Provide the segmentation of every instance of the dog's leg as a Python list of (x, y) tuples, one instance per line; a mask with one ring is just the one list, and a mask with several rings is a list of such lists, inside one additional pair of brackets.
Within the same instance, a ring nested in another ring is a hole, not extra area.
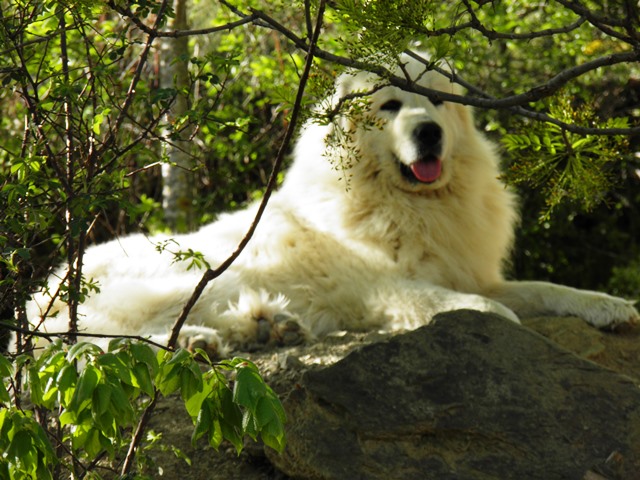
[(402, 288), (389, 287), (380, 289), (373, 298), (372, 311), (374, 317), (382, 318), (381, 324), (389, 327), (393, 330), (410, 330), (429, 323), (436, 314), (453, 310), (466, 309), (495, 313), (519, 324), (518, 316), (506, 306), (498, 302), (480, 295), (463, 293), (432, 285), (418, 284), (414, 282), (403, 282)]
[[(197, 349), (203, 349), (211, 359), (224, 358), (229, 355), (230, 347), (224, 342), (220, 333), (215, 329), (203, 326), (193, 325), (184, 325), (180, 331), (178, 338), (178, 346), (193, 352)], [(169, 333), (164, 334), (155, 334), (148, 336), (149, 340), (161, 345), (166, 345), (169, 339)]]
[(528, 317), (540, 315), (574, 315), (582, 318), (598, 328), (609, 327), (624, 323), (637, 321), (639, 317), (638, 313), (634, 306), (635, 302), (593, 291), (581, 290), (565, 286), (544, 282), (522, 281), (524, 282), (510, 281), (496, 286), (483, 293), (488, 297), (493, 299), (505, 305), (522, 317)]
[(237, 302), (229, 304), (229, 308), (220, 314), (215, 323), (225, 340), (233, 346), (252, 349), (263, 347), (269, 345), (293, 345), (302, 343), (310, 338), (310, 334), (299, 322), (296, 316), (287, 310), (288, 300), (282, 295), (271, 295), (264, 290), (257, 291), (245, 289), (240, 294)]

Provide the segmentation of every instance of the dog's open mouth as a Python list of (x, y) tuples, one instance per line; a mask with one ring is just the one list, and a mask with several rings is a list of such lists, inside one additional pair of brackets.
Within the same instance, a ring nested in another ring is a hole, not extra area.
[(442, 162), (439, 156), (433, 155), (428, 156), (420, 159), (410, 165), (407, 165), (402, 162), (399, 162), (401, 173), (407, 180), (414, 183), (416, 182), (428, 184), (435, 182), (440, 178), (442, 171)]

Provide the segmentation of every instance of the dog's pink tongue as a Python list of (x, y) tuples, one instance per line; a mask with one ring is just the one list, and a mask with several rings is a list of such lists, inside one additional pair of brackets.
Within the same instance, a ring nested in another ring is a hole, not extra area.
[(421, 160), (409, 165), (412, 171), (417, 180), (426, 183), (431, 183), (435, 181), (440, 177), (442, 170), (441, 160), (436, 157), (426, 160)]

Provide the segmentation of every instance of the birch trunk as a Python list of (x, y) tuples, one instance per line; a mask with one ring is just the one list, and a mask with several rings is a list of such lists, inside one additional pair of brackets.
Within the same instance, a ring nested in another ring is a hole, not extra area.
[[(162, 170), (163, 184), (163, 208), (166, 222), (175, 231), (184, 232), (194, 228), (194, 214), (193, 210), (194, 190), (193, 160), (191, 155), (189, 138), (190, 128), (182, 130), (165, 144), (165, 156), (169, 162), (163, 164)], [(178, 94), (168, 113), (168, 124), (172, 124), (186, 113), (188, 108), (187, 97), (184, 92), (188, 87), (188, 73), (189, 51), (188, 37), (165, 38), (162, 45), (161, 88), (176, 88)], [(172, 23), (172, 29), (181, 30), (188, 28), (186, 15), (187, 11), (186, 0), (174, 0), (175, 17)]]

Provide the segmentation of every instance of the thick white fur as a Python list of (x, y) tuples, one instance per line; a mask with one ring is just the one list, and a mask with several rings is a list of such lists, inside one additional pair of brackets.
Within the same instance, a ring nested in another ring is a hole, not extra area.
[[(495, 312), (517, 322), (519, 316), (543, 314), (578, 315), (599, 328), (632, 320), (638, 316), (631, 302), (608, 295), (539, 282), (506, 282), (502, 271), (512, 245), (517, 218), (515, 197), (499, 180), (497, 149), (474, 127), (470, 109), (450, 102), (435, 107), (427, 98), (388, 86), (372, 93), (370, 114), (383, 123), (382, 128), (362, 128), (357, 120), (341, 117), (329, 126), (306, 124), (295, 149), (293, 164), (281, 189), (274, 194), (251, 242), (231, 268), (207, 286), (182, 332), (182, 344), (206, 346), (223, 355), (227, 345), (234, 347), (252, 343), (291, 342), (320, 336), (338, 329), (411, 329), (427, 323), (438, 312), (464, 308)], [(157, 252), (154, 246), (165, 238), (134, 235), (90, 248), (86, 253), (83, 274), (99, 283), (101, 293), (92, 295), (80, 307), (80, 326), (83, 331), (104, 334), (136, 334), (163, 341), (200, 277), (201, 271), (187, 270), (185, 263), (173, 263), (171, 254)], [(256, 204), (240, 212), (225, 215), (194, 233), (172, 237), (180, 244), (171, 250), (190, 248), (203, 253), (210, 264), (215, 267), (235, 249), (255, 215)], [(412, 131), (422, 122), (434, 122), (442, 128), (442, 175), (433, 183), (410, 182), (401, 175), (398, 161), (409, 165), (418, 155)], [(347, 146), (328, 149), (326, 140), (336, 129), (350, 132), (359, 159), (348, 171), (349, 181), (339, 180), (344, 172), (335, 168)], [(436, 72), (425, 72), (422, 64), (404, 57), (405, 69), (421, 85), (450, 93), (459, 89)], [(370, 89), (383, 80), (363, 72), (341, 76), (331, 106), (347, 93)], [(65, 332), (69, 321), (63, 304), (57, 301), (41, 328), (50, 332)], [(31, 322), (36, 325), (51, 301), (45, 293), (35, 296), (28, 309)], [(403, 103), (398, 112), (380, 111), (380, 106), (392, 99)]]

